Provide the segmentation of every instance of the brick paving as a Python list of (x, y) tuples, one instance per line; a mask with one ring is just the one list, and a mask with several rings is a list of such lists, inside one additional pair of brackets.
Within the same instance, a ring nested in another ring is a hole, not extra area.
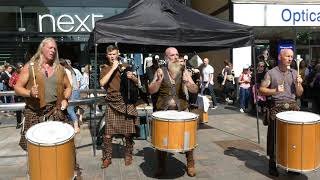
[[(220, 105), (217, 109), (209, 111), (209, 123), (200, 126), (197, 136), (199, 146), (196, 148), (195, 153), (197, 176), (193, 178), (187, 176), (185, 169), (186, 160), (184, 155), (179, 153), (171, 154), (167, 162), (167, 174), (160, 179), (168, 179), (231, 180), (265, 180), (273, 178), (268, 175), (268, 161), (265, 150), (266, 142), (266, 127), (260, 123), (261, 144), (257, 144), (257, 128), (256, 118), (239, 112), (238, 108)], [(100, 169), (101, 150), (97, 150), (97, 155), (93, 156), (91, 135), (87, 123), (81, 126), (81, 133), (76, 136), (77, 156), (81, 169), (81, 179), (88, 180), (140, 180), (154, 179), (153, 174), (156, 168), (155, 152), (148, 140), (135, 140), (134, 153), (134, 163), (129, 167), (124, 167), (123, 154), (124, 149), (121, 139), (114, 139), (113, 148), (113, 157), (111, 166), (105, 170)], [(15, 116), (9, 117), (0, 115), (0, 156), (0, 180), (27, 180), (26, 174), (27, 170), (26, 161), (26, 153), (22, 151), (18, 145), (19, 135), (19, 130), (15, 130)], [(307, 180), (305, 179), (315, 180), (320, 179), (320, 173), (317, 171), (298, 176), (287, 175), (284, 170), (280, 170), (280, 176), (273, 179), (286, 180)]]

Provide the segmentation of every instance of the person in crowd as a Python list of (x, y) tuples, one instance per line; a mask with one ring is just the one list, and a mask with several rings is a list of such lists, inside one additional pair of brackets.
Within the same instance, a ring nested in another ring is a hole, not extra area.
[(314, 98), (313, 104), (314, 108), (313, 106), (313, 112), (318, 113), (316, 114), (320, 114), (320, 92), (319, 94), (320, 90), (320, 64), (317, 64), (315, 67), (315, 71), (316, 73), (311, 83), (310, 82), (310, 86), (312, 89), (313, 94), (311, 95), (312, 97), (313, 100)]
[[(200, 86), (200, 80), (201, 76), (200, 74), (200, 70), (196, 68), (193, 68), (188, 62), (188, 56), (186, 55), (178, 57), (178, 60), (181, 66), (187, 70), (191, 75), (193, 81), (199, 88)], [(198, 92), (194, 93), (188, 91), (186, 87), (184, 87), (185, 89), (185, 93), (186, 93), (189, 106), (189, 111), (197, 113), (198, 107), (197, 102)]]
[(318, 62), (314, 59), (312, 59), (309, 65), (305, 71), (305, 79), (308, 81), (305, 83), (309, 84), (311, 83), (313, 79), (315, 74), (316, 74), (315, 71), (315, 67), (317, 63)]
[(252, 90), (253, 104), (258, 103), (258, 105), (263, 113), (264, 109), (266, 101), (266, 96), (261, 95), (259, 91), (258, 91), (260, 87), (261, 81), (263, 80), (266, 73), (265, 64), (265, 63), (261, 61), (257, 63), (256, 77), (254, 76), (252, 76), (251, 80)]
[(240, 92), (239, 92), (240, 110), (241, 114), (242, 113), (248, 108), (250, 96), (251, 78), (251, 73), (249, 69), (249, 65), (245, 65), (244, 69), (243, 67), (243, 72), (240, 74), (239, 79)]
[[(312, 104), (316, 104), (315, 99), (311, 98), (314, 96), (312, 95), (318, 92), (314, 92), (314, 88), (310, 87), (310, 85), (314, 78), (316, 73), (315, 69), (316, 63), (317, 65), (317, 61), (316, 59), (312, 59), (310, 63), (305, 71), (305, 79), (306, 89), (304, 89), (304, 98), (307, 99), (311, 100)], [(315, 109), (313, 105), (312, 108), (313, 113)]]
[(209, 60), (208, 58), (204, 58), (203, 62), (203, 66), (199, 69), (201, 69), (201, 74), (200, 79), (201, 83), (200, 84), (201, 90), (201, 94), (205, 93), (206, 90), (208, 90), (210, 94), (213, 106), (212, 109), (216, 109), (217, 107), (217, 102), (216, 97), (214, 91), (214, 84), (213, 80), (214, 76), (214, 68), (209, 64)]
[(262, 62), (264, 62), (266, 70), (269, 70), (273, 68), (274, 66), (274, 61), (273, 63), (269, 56), (269, 51), (270, 50), (266, 49), (264, 50), (263, 50), (261, 55), (262, 57)]
[[(80, 78), (81, 79), (80, 84), (80, 90), (87, 90), (89, 89), (90, 77), (90, 69), (91, 67), (88, 63), (83, 69), (82, 77), (79, 76), (81, 75), (78, 75)], [(79, 126), (83, 121), (83, 116), (85, 109), (88, 106), (84, 105), (79, 105), (81, 106), (78, 106), (77, 114), (79, 117)], [(80, 92), (80, 98), (85, 98), (90, 97), (90, 93), (82, 94)]]
[(295, 110), (299, 110), (296, 100), (296, 96), (301, 96), (303, 92), (302, 79), (298, 74), (296, 70), (290, 68), (291, 62), (292, 64), (294, 54), (291, 49), (282, 49), (279, 54), (280, 63), (278, 65), (267, 72), (260, 86), (259, 90), (262, 95), (268, 96), (272, 97), (271, 101), (269, 105), (268, 113), (269, 113), (267, 117), (269, 117), (267, 121), (268, 122), (267, 145), (267, 153), (269, 157), (269, 174), (273, 176), (278, 176), (279, 174), (276, 167), (276, 163), (275, 159), (276, 157), (275, 146), (276, 118), (276, 114), (283, 111)]
[(306, 100), (307, 98), (306, 94), (307, 84), (306, 76), (304, 75), (307, 73), (305, 73), (307, 69), (307, 65), (305, 61), (306, 60), (300, 59), (299, 68), (299, 74), (301, 77), (303, 81), (303, 86), (304, 90), (303, 94), (300, 99), (301, 105), (301, 107), (308, 107), (308, 101)]
[(89, 64), (87, 64), (86, 66), (85, 64), (84, 70), (82, 75), (83, 79), (82, 78), (83, 82), (81, 87), (79, 88), (81, 89), (89, 89), (90, 75), (90, 68), (91, 68)]
[[(193, 81), (189, 72), (182, 67), (178, 60), (179, 56), (178, 50), (174, 47), (170, 47), (165, 50), (165, 58), (167, 67), (158, 68), (155, 74), (153, 80), (148, 87), (149, 93), (153, 94), (159, 92), (159, 96), (156, 104), (157, 110), (174, 110), (185, 111), (188, 107), (188, 103), (186, 97), (185, 91), (183, 89), (184, 85), (191, 93), (198, 93), (198, 87)], [(155, 175), (157, 177), (164, 175), (166, 170), (166, 166), (167, 152), (156, 150), (157, 157), (158, 161), (158, 166)], [(193, 156), (193, 150), (186, 152), (187, 164), (187, 174), (191, 177), (196, 175), (195, 168), (195, 164)]]
[[(16, 70), (12, 75), (9, 81), (9, 86), (13, 89), (16, 84), (16, 83), (19, 78), (21, 71), (23, 67), (23, 63), (19, 62), (18, 61), (16, 68)], [(16, 121), (17, 119), (16, 129), (19, 129), (21, 127), (22, 117), (22, 111), (16, 111)], [(14, 96), (14, 100), (16, 103), (19, 102), (23, 102), (23, 97), (19, 96), (15, 95), (17, 96)]]
[(25, 121), (23, 130), (19, 144), (25, 151), (27, 148), (25, 134), (30, 127), (43, 121), (44, 118), (59, 121), (66, 121), (65, 113), (61, 111), (66, 109), (68, 105), (68, 100), (71, 94), (72, 88), (64, 69), (59, 63), (58, 52), (56, 41), (52, 38), (44, 38), (40, 44), (36, 53), (27, 64), (23, 67), (18, 80), (14, 88), (16, 95), (25, 97), (26, 106), (24, 112)]
[[(109, 45), (106, 49), (106, 57), (107, 59), (106, 64), (101, 67), (100, 80), (100, 85), (107, 91), (106, 102), (106, 110), (105, 125), (106, 123), (105, 134), (103, 140), (104, 141), (102, 157), (102, 164), (101, 168), (106, 168), (113, 162), (111, 161), (112, 155), (112, 135), (124, 135), (126, 144), (125, 149), (125, 165), (128, 166), (132, 164), (132, 158), (133, 144), (134, 144), (132, 136), (136, 132), (135, 127), (135, 122), (137, 118), (138, 114), (135, 105), (129, 103), (125, 103), (124, 99), (125, 99), (124, 94), (121, 94), (120, 88), (121, 80), (121, 75), (123, 68), (119, 64), (119, 48), (113, 45)], [(132, 81), (136, 84), (138, 83), (138, 79), (131, 71), (127, 71), (127, 77), (128, 81)]]
[[(72, 87), (72, 91), (71, 95), (70, 100), (75, 100), (80, 99), (80, 90), (79, 92), (81, 78), (82, 76), (78, 69), (76, 69), (71, 66), (71, 61), (68, 59), (60, 59), (60, 64), (64, 67), (68, 78), (70, 82)], [(75, 133), (80, 133), (79, 120), (75, 112), (75, 106), (68, 106), (67, 111), (70, 119), (73, 123)], [(79, 77), (79, 73), (81, 76), (81, 77)]]
[[(155, 72), (156, 72), (159, 67), (159, 55), (155, 55), (155, 56), (152, 61), (152, 65), (151, 66), (146, 68), (146, 77), (148, 84), (148, 85), (153, 81)], [(151, 99), (153, 107), (153, 111), (156, 111), (156, 104), (158, 97), (159, 93), (157, 92), (158, 93), (151, 94)]]
[(224, 78), (221, 85), (223, 86), (223, 90), (225, 97), (225, 101), (228, 103), (234, 103), (235, 101), (235, 94), (234, 96), (235, 87), (234, 74), (232, 68), (232, 64), (227, 60), (225, 60), (224, 63), (225, 66), (222, 71), (223, 77)]
[[(3, 91), (9, 91), (13, 89), (9, 86), (9, 81), (12, 75), (13, 67), (13, 66), (9, 64), (5, 64), (4, 67), (5, 71), (1, 73), (0, 80), (2, 82), (3, 86)], [(12, 97), (10, 96), (7, 96), (3, 97), (3, 102), (6, 103), (11, 103), (12, 101)]]

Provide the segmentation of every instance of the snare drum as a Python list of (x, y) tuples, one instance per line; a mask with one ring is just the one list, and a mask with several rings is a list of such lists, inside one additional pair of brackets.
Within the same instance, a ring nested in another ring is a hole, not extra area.
[(28, 142), (28, 157), (29, 175), (31, 180), (70, 180), (74, 178), (75, 160), (75, 156), (74, 135), (74, 131), (73, 127), (68, 124), (56, 121), (49, 121), (34, 125), (28, 130), (26, 134), (26, 138)]
[(196, 136), (198, 115), (194, 114), (195, 113), (181, 111), (181, 112), (172, 110), (168, 111), (159, 111), (152, 114), (152, 145), (157, 149), (162, 151), (173, 152), (184, 152), (192, 150), (196, 147)]
[(281, 167), (287, 170), (301, 172), (306, 172), (314, 170), (318, 168), (320, 163), (320, 126), (319, 122), (320, 120), (320, 116), (309, 112), (295, 111), (287, 111), (276, 114), (277, 119), (276, 124), (277, 128), (276, 133), (276, 152), (277, 166)]

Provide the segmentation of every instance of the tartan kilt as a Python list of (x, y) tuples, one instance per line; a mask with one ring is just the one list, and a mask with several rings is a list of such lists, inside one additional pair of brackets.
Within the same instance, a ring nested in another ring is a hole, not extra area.
[(132, 134), (136, 133), (135, 126), (136, 117), (134, 116), (130, 116), (126, 118), (125, 114), (113, 109), (113, 108), (108, 105), (107, 104), (106, 111), (105, 120), (106, 124), (105, 129), (105, 133), (106, 135), (123, 134)]

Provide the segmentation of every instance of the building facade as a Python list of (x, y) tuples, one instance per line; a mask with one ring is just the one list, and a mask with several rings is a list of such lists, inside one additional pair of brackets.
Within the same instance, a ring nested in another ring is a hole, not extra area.
[[(94, 27), (96, 21), (100, 19), (107, 18), (122, 12), (127, 8), (131, 0), (53, 0), (1, 0), (0, 9), (0, 65), (6, 62), (14, 64), (19, 61), (24, 62), (28, 60), (34, 53), (41, 40), (45, 37), (53, 37), (58, 41), (59, 56), (63, 58), (68, 58), (74, 62), (81, 64), (85, 64), (90, 63), (91, 56), (87, 48), (88, 41), (90, 34)], [(176, 0), (183, 4), (190, 5), (191, 0)]]
[[(256, 0), (252, 1), (248, 0), (217, 0), (213, 1), (209, 0), (192, 0), (192, 7), (201, 12), (224, 20), (228, 20), (242, 24), (252, 26), (255, 36), (255, 45), (256, 43), (255, 55), (257, 56), (262, 53), (263, 50), (268, 49), (271, 58), (276, 60), (277, 58), (278, 52), (281, 47), (292, 47), (296, 55), (299, 55), (308, 62), (312, 60), (320, 60), (320, 11), (318, 10), (320, 7), (320, 0), (298, 0), (294, 1), (290, 0)], [(243, 64), (234, 59), (233, 50), (223, 50), (219, 52), (212, 52), (202, 53), (203, 56), (208, 56), (215, 60), (219, 60), (219, 62), (213, 62), (213, 65), (219, 68), (222, 66), (222, 59), (229, 59), (236, 64)], [(242, 67), (234, 67), (240, 69)]]
[(49, 0), (30, 0), (26, 1), (20, 0), (2, 0), (0, 6), (0, 62), (14, 63), (20, 61), (24, 62), (28, 60), (31, 55), (35, 52), (38, 45), (44, 37), (54, 37), (58, 43), (59, 53), (60, 57), (71, 59), (74, 62), (83, 63), (88, 63), (89, 56), (86, 48), (90, 33), (94, 27), (95, 21), (115, 15), (124, 11), (127, 7), (130, 0), (112, 0), (108, 1), (102, 0), (93, 0), (89, 1), (83, 0), (57, 0), (53, 1)]

